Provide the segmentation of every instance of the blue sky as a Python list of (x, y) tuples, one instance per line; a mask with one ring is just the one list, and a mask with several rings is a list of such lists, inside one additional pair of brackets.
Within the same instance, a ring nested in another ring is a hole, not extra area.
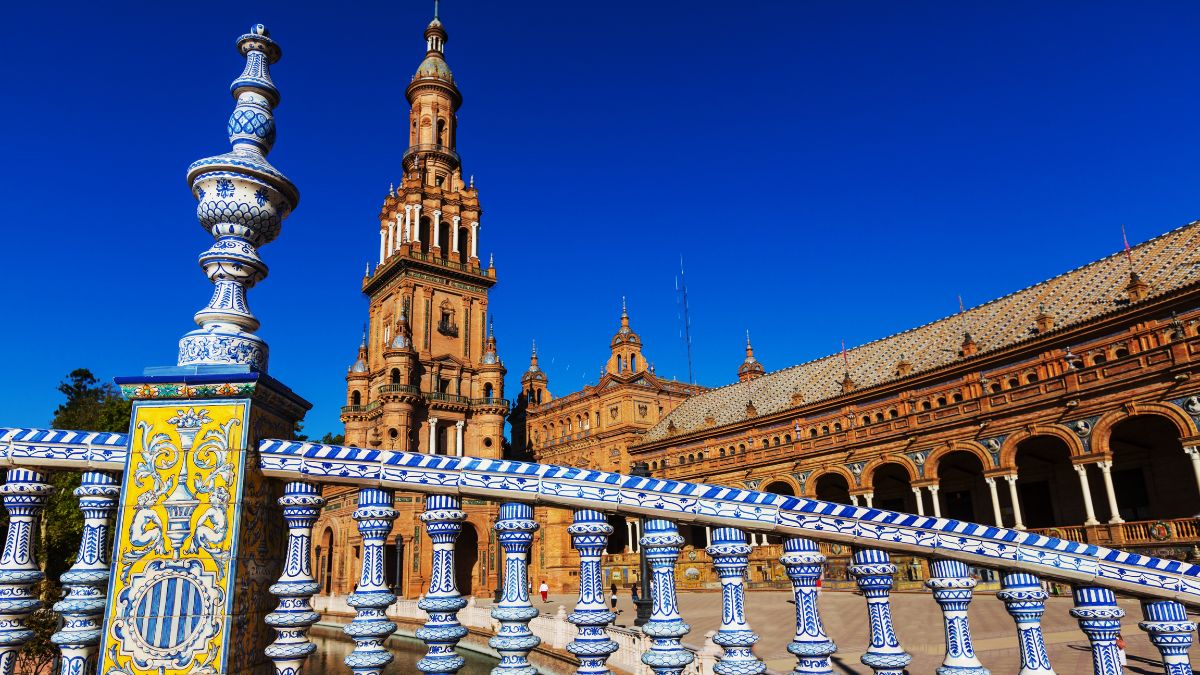
[[(1198, 3), (1018, 2), (447, 2), (441, 12), (450, 36), (446, 55), (463, 93), (458, 150), (480, 189), (485, 212), (480, 253), (494, 252), (500, 280), (490, 302), (513, 394), (535, 337), (554, 392), (562, 395), (597, 379), (624, 296), (658, 374), (688, 377), (674, 287), (680, 256), (686, 259), (697, 378), (701, 384), (721, 385), (734, 379), (747, 328), (767, 369), (786, 367), (953, 313), (959, 294), (972, 306), (1120, 249), (1122, 223), (1136, 243), (1193, 220), (1200, 213), (1195, 35)], [(6, 34), (0, 44), (4, 162), (0, 162), (0, 214), (7, 241), (0, 425), (45, 425), (59, 397), (54, 386), (71, 368), (87, 367), (105, 378), (174, 363), (177, 342), (211, 292), (195, 258), (211, 241), (198, 225), (184, 175), (190, 161), (228, 149), (223, 127), (233, 104), (227, 88), (242, 66), (233, 41), (254, 22), (266, 23), (285, 51), (272, 73), (283, 95), (272, 162), (299, 186), (303, 199), (278, 240), (260, 251), (272, 272), (249, 296), (272, 350), (270, 373), (315, 403), (306, 431), (334, 431), (367, 306), (359, 290), (364, 265), (377, 255), (378, 208), (404, 151), (405, 87), (420, 60), (432, 3), (122, 3), (20, 3), (6, 8)]]

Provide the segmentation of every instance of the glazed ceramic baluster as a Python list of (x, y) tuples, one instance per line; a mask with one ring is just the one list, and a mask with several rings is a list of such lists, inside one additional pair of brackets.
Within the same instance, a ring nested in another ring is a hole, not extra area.
[(575, 610), (567, 619), (578, 627), (577, 637), (566, 646), (567, 650), (579, 658), (580, 663), (576, 675), (610, 675), (606, 664), (607, 658), (620, 647), (608, 637), (604, 628), (615, 619), (615, 614), (606, 608), (600, 565), (601, 557), (605, 550), (608, 539), (613, 530), (603, 513), (590, 510), (575, 511), (573, 524), (567, 528), (575, 548), (579, 551), (580, 559), (579, 584), (579, 597)]
[(765, 671), (766, 665), (754, 656), (752, 646), (760, 639), (750, 628), (745, 617), (745, 593), (743, 583), (751, 548), (747, 545), (745, 535), (739, 530), (732, 528), (716, 528), (712, 533), (712, 544), (704, 550), (711, 556), (722, 585), (722, 623), (712, 642), (724, 648), (725, 652), (713, 670), (718, 675), (757, 675)]
[(426, 496), (426, 510), (421, 516), (432, 543), (432, 574), (428, 593), (417, 605), (429, 614), (429, 620), (415, 635), (427, 644), (428, 651), (425, 657), (416, 666), (426, 675), (454, 675), (464, 664), (464, 659), (453, 651), (455, 646), (469, 631), (458, 622), (457, 612), (468, 604), (458, 591), (455, 578), (454, 543), (460, 532), (467, 515), (461, 510), (459, 498), (443, 495)]
[(529, 598), (528, 557), (534, 533), (539, 527), (533, 519), (533, 510), (530, 505), (519, 503), (505, 503), (500, 506), (499, 517), (495, 525), (498, 541), (505, 551), (503, 595), (500, 601), (491, 611), (491, 616), (500, 622), (500, 630), (487, 643), (501, 655), (500, 665), (492, 671), (494, 675), (536, 675), (536, 670), (528, 661), (528, 653), (540, 644), (540, 639), (529, 630), (528, 622), (540, 613), (532, 605)]
[(959, 561), (940, 559), (931, 562), (931, 578), (926, 581), (926, 586), (932, 590), (935, 600), (942, 609), (946, 639), (946, 649), (943, 665), (936, 670), (939, 675), (989, 675), (989, 671), (982, 666), (973, 649), (967, 608), (971, 600), (976, 582), (970, 575), (967, 565)]
[(1002, 575), (1002, 590), (995, 595), (1005, 603), (1008, 612), (1016, 622), (1022, 667), (1018, 675), (1056, 675), (1050, 663), (1041, 626), (1041, 618), (1045, 610), (1046, 593), (1042, 588), (1038, 578), (1030, 574), (1019, 572), (1007, 572)]
[(685, 667), (694, 660), (694, 655), (682, 647), (680, 638), (690, 631), (690, 626), (682, 621), (678, 608), (674, 578), (675, 566), (684, 539), (679, 535), (673, 522), (662, 519), (648, 519), (640, 543), (652, 570), (650, 587), (652, 610), (650, 619), (642, 628), (644, 634), (652, 638), (651, 649), (641, 656), (641, 661), (650, 667), (656, 675), (680, 675)]
[(60, 613), (63, 619), (62, 628), (51, 636), (51, 641), (61, 649), (60, 673), (64, 675), (93, 675), (95, 671), (95, 656), (98, 651), (102, 620), (110, 575), (110, 563), (108, 535), (119, 489), (115, 478), (108, 473), (88, 471), (82, 474), (81, 485), (73, 491), (79, 499), (79, 507), (84, 516), (84, 525), (75, 564), (59, 578), (67, 592), (66, 596), (54, 605), (54, 610)]
[(802, 538), (788, 538), (784, 544), (784, 553), (779, 559), (785, 566), (792, 585), (796, 609), (796, 633), (787, 650), (799, 659), (791, 675), (832, 675), (833, 671), (829, 657), (836, 651), (836, 644), (826, 635), (818, 610), (818, 581), (821, 576), (825, 556), (821, 554), (815, 542)]
[(1094, 675), (1120, 675), (1123, 670), (1119, 662), (1116, 640), (1120, 630), (1120, 619), (1126, 613), (1115, 604), (1115, 597), (1112, 591), (1104, 588), (1083, 586), (1073, 588), (1075, 607), (1070, 612), (1076, 619), (1091, 644)]
[(1138, 624), (1140, 628), (1148, 633), (1150, 641), (1162, 653), (1164, 672), (1168, 675), (1192, 675), (1193, 671), (1190, 664), (1188, 650), (1193, 640), (1192, 633), (1196, 631), (1196, 624), (1187, 620), (1187, 614), (1183, 605), (1177, 602), (1165, 600), (1142, 600), (1142, 607), (1146, 619)]
[(393, 655), (384, 645), (385, 640), (396, 630), (396, 625), (387, 619), (385, 609), (395, 601), (395, 597), (385, 585), (384, 566), (384, 542), (398, 513), (392, 507), (393, 491), (374, 488), (359, 489), (358, 506), (353, 515), (362, 539), (362, 560), (360, 578), (354, 592), (348, 596), (346, 602), (357, 610), (356, 617), (343, 629), (356, 643), (353, 651), (345, 657), (345, 663), (355, 675), (379, 675), (385, 666), (393, 660)]
[(307, 630), (320, 618), (310, 604), (311, 597), (319, 588), (312, 575), (310, 555), (312, 528), (325, 501), (320, 495), (320, 486), (299, 482), (290, 482), (285, 485), (284, 494), (279, 500), (288, 529), (288, 541), (283, 573), (278, 582), (268, 589), (280, 599), (277, 609), (266, 617), (265, 622), (277, 631), (278, 638), (265, 649), (266, 656), (274, 661), (277, 675), (300, 675), (305, 661), (316, 649), (316, 645), (307, 639)]
[(902, 649), (895, 633), (891, 614), (889, 597), (893, 584), (893, 576), (898, 569), (891, 562), (887, 552), (875, 549), (856, 549), (853, 553), (853, 564), (848, 568), (867, 601), (870, 623), (870, 644), (860, 660), (878, 675), (902, 675), (912, 657)]
[(22, 645), (33, 637), (33, 631), (24, 627), (24, 617), (40, 607), (41, 603), (30, 589), (44, 578), (34, 559), (31, 540), (33, 528), (52, 488), (45, 482), (45, 475), (35, 470), (14, 468), (7, 471), (7, 481), (0, 489), (0, 495), (9, 514), (9, 528), (0, 559), (0, 661), (0, 675), (13, 675), (17, 653)]

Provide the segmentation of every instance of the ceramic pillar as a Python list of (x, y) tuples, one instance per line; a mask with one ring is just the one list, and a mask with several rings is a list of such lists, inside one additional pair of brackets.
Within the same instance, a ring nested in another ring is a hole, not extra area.
[(430, 619), (416, 633), (416, 637), (424, 641), (428, 648), (426, 656), (417, 663), (418, 670), (427, 675), (455, 675), (466, 661), (455, 652), (455, 646), (469, 631), (458, 622), (457, 614), (467, 603), (458, 591), (455, 578), (454, 543), (460, 533), (466, 516), (457, 497), (441, 495), (425, 496), (426, 503), (425, 510), (420, 516), (432, 542), (432, 574), (428, 592), (417, 605), (428, 613)]
[(59, 672), (68, 675), (94, 675), (107, 588), (110, 577), (108, 536), (119, 490), (115, 477), (107, 473), (86, 471), (82, 474), (81, 485), (73, 492), (79, 499), (79, 507), (84, 515), (84, 527), (75, 563), (60, 579), (67, 595), (54, 605), (54, 610), (62, 615), (63, 625), (50, 639), (60, 648), (62, 659)]
[[(1009, 474), (1004, 477), (1008, 485), (1009, 494), (1013, 509), (1014, 523), (1014, 528), (1018, 530), (1025, 530), (1019, 496), (1016, 485), (1018, 477), (1016, 474)], [(1000, 526), (999, 520), (996, 525)]]
[(685, 667), (694, 660), (694, 655), (683, 647), (679, 639), (690, 631), (690, 626), (683, 621), (679, 613), (675, 585), (675, 566), (684, 540), (678, 533), (675, 524), (665, 519), (648, 519), (641, 543), (652, 571), (652, 578), (648, 589), (652, 602), (651, 618), (642, 628), (643, 633), (653, 639), (649, 650), (642, 654), (641, 661), (652, 669), (655, 675), (681, 675)]
[(903, 650), (895, 634), (890, 607), (890, 592), (893, 586), (893, 576), (898, 569), (891, 562), (887, 552), (876, 549), (855, 549), (852, 556), (853, 564), (848, 568), (867, 601), (870, 624), (870, 644), (859, 660), (874, 671), (875, 675), (904, 675), (906, 667), (913, 658)]
[(1078, 621), (1081, 629), (1085, 634), (1091, 644), (1093, 669), (1095, 675), (1121, 675), (1122, 668), (1119, 662), (1116, 640), (1121, 628), (1120, 619), (1126, 613), (1117, 606), (1113, 592), (1105, 588), (1081, 586), (1072, 589), (1076, 607), (1069, 611)]
[(1087, 464), (1076, 464), (1072, 466), (1077, 473), (1079, 478), (1081, 492), (1082, 492), (1086, 518), (1084, 525), (1098, 525), (1099, 523), (1095, 515), (1087, 473)]
[(1096, 463), (1101, 471), (1110, 515), (1109, 524), (1119, 524), (1125, 522), (1120, 515), (1111, 474), (1112, 461), (1102, 461)]
[(287, 550), (283, 573), (278, 582), (270, 587), (270, 592), (279, 598), (279, 607), (265, 618), (266, 624), (277, 630), (278, 638), (265, 649), (266, 656), (274, 661), (277, 675), (299, 675), (308, 656), (316, 650), (316, 645), (308, 640), (307, 631), (320, 617), (312, 608), (310, 602), (319, 587), (312, 575), (311, 556), (313, 526), (325, 501), (320, 495), (320, 486), (301, 482), (290, 482), (285, 485), (284, 494), (279, 501), (288, 530)]
[(52, 489), (43, 473), (32, 469), (12, 468), (7, 470), (7, 482), (0, 487), (0, 496), (9, 515), (9, 526), (0, 559), (0, 595), (3, 599), (0, 609), (0, 675), (14, 675), (18, 651), (34, 636), (34, 632), (24, 626), (24, 619), (43, 605), (32, 588), (45, 578), (33, 556), (32, 534), (38, 518)]
[(1141, 603), (1145, 619), (1137, 625), (1149, 634), (1150, 641), (1161, 653), (1166, 675), (1193, 675), (1188, 652), (1197, 625), (1188, 620), (1185, 607), (1177, 602), (1165, 600), (1143, 600)]
[(738, 529), (721, 527), (713, 531), (712, 542), (706, 550), (720, 579), (722, 590), (722, 623), (712, 642), (724, 649), (724, 654), (714, 668), (715, 675), (758, 675), (766, 670), (765, 664), (753, 655), (752, 646), (760, 639), (750, 628), (745, 617), (745, 593), (743, 582), (748, 565), (748, 555), (752, 549), (746, 544), (746, 536)]
[(993, 511), (994, 523), (997, 527), (1003, 527), (1002, 517), (1000, 503), (998, 497), (998, 491), (996, 485), (995, 477), (985, 477), (984, 480), (988, 487)]
[(579, 598), (574, 612), (567, 619), (578, 627), (577, 637), (565, 647), (580, 660), (576, 675), (611, 675), (606, 663), (609, 656), (620, 648), (616, 642), (610, 639), (605, 629), (615, 618), (615, 614), (607, 609), (600, 563), (609, 537), (614, 530), (603, 513), (589, 510), (575, 511), (573, 524), (568, 527), (573, 546), (579, 551), (580, 560), (579, 583)]
[(796, 632), (787, 650), (797, 657), (797, 666), (792, 670), (792, 675), (833, 675), (830, 657), (836, 651), (836, 646), (826, 633), (818, 611), (817, 603), (819, 592), (817, 584), (822, 572), (825, 557), (819, 551), (817, 544), (811, 540), (800, 538), (787, 538), (784, 543), (784, 553), (779, 560), (784, 564), (793, 589), (796, 612)]
[(926, 586), (931, 589), (935, 600), (941, 608), (943, 614), (946, 650), (942, 667), (937, 670), (938, 675), (989, 675), (989, 671), (984, 668), (974, 652), (967, 610), (976, 582), (970, 575), (967, 565), (959, 561), (938, 559), (931, 562), (930, 569), (931, 576), (926, 582)]
[(1004, 572), (1001, 579), (1002, 589), (995, 595), (1003, 601), (1009, 614), (1013, 617), (1017, 628), (1021, 662), (1021, 669), (1017, 675), (1054, 675), (1046, 647), (1041, 624), (1041, 618), (1045, 610), (1046, 593), (1042, 588), (1038, 577), (1022, 572)]
[(394, 657), (384, 644), (386, 640), (396, 629), (396, 624), (388, 620), (385, 611), (396, 599), (385, 585), (384, 542), (398, 513), (392, 508), (393, 496), (392, 491), (375, 488), (362, 488), (358, 494), (358, 507), (352, 515), (362, 539), (362, 552), (360, 578), (354, 592), (347, 597), (346, 603), (356, 609), (356, 616), (343, 630), (355, 643), (355, 649), (343, 660), (355, 675), (379, 675)]
[(503, 591), (501, 599), (492, 610), (490, 615), (501, 623), (499, 630), (487, 643), (501, 655), (500, 665), (493, 670), (493, 675), (537, 675), (537, 670), (528, 662), (528, 653), (542, 642), (529, 629), (528, 622), (540, 613), (532, 605), (529, 598), (528, 557), (533, 537), (538, 525), (533, 519), (533, 506), (520, 503), (502, 503), (495, 528), (500, 546), (504, 548)]

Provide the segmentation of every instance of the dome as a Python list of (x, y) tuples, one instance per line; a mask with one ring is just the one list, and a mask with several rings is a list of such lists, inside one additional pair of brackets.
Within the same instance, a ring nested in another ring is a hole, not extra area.
[(439, 53), (429, 53), (422, 62), (414, 75), (414, 80), (424, 78), (436, 78), (445, 80), (450, 82), (454, 81), (453, 75), (448, 65), (444, 60)]

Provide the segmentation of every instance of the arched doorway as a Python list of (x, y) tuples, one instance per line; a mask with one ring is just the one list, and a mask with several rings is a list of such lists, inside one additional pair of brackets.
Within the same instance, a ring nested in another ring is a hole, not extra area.
[(762, 491), (778, 495), (789, 496), (795, 496), (794, 490), (790, 484), (784, 481), (774, 481), (765, 486)]
[(916, 503), (908, 471), (902, 465), (892, 462), (887, 462), (876, 467), (872, 475), (873, 491), (873, 506), (881, 509), (909, 513), (916, 513)]
[(827, 473), (819, 476), (814, 489), (818, 500), (850, 505), (849, 486), (845, 477), (837, 473)]
[(605, 551), (607, 554), (618, 554), (633, 551), (632, 542), (630, 542), (630, 529), (624, 516), (616, 514), (609, 514), (606, 518), (608, 524), (613, 528), (613, 533), (609, 536)]
[(318, 584), (323, 594), (327, 595), (331, 594), (332, 584), (333, 556), (334, 548), (333, 531), (327, 526), (321, 538), (322, 543), (317, 549), (317, 563)]
[[(1077, 526), (1083, 524), (1086, 518), (1078, 475), (1072, 465), (1069, 446), (1058, 437), (1042, 435), (1025, 439), (1017, 445), (1016, 458), (1018, 473), (1017, 487), (1024, 524), (1029, 528), (1045, 528), (1061, 526)], [(1007, 486), (998, 481), (1006, 518), (1012, 518)]]
[[(1163, 520), (1194, 516), (1200, 513), (1200, 499), (1190, 459), (1183, 451), (1177, 428), (1168, 419), (1155, 415), (1138, 415), (1118, 422), (1111, 430), (1109, 445), (1113, 458), (1112, 479), (1121, 517), (1126, 521), (1145, 520)], [(1097, 502), (1098, 508), (1107, 501)]]
[(479, 539), (475, 528), (470, 522), (464, 522), (462, 530), (455, 544), (455, 576), (459, 591), (464, 597), (473, 595), (474, 584), (476, 575), (479, 556)]
[(969, 522), (992, 522), (993, 518), (990, 500), (990, 492), (983, 478), (983, 466), (979, 457), (968, 451), (954, 451), (942, 457), (938, 464), (938, 482), (940, 491), (941, 513), (943, 517)]

